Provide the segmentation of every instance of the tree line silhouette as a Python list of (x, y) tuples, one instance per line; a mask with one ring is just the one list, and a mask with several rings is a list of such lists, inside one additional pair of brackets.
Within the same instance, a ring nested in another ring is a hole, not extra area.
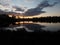
[(24, 16), (21, 20), (21, 18), (15, 19), (14, 17), (12, 18), (16, 20), (14, 21), (19, 21), (17, 22), (22, 21), (28, 21), (39, 22), (54, 22), (52, 23), (56, 22), (54, 23), (60, 22), (60, 16), (51, 16), (53, 17), (49, 16), (47, 17), (41, 17), (37, 18), (39, 17), (31, 18), (24, 18)]
[(43, 17), (38, 17), (40, 18), (37, 17), (33, 18), (29, 18), (25, 19), (27, 18), (21, 18), (23, 19), (19, 18), (17, 19), (14, 17), (9, 17), (9, 16), (5, 14), (1, 14), (3, 15), (0, 15), (0, 22), (15, 22), (19, 21), (17, 22), (22, 21), (27, 21), (40, 22), (57, 22), (55, 23), (60, 22), (60, 16), (53, 16)]

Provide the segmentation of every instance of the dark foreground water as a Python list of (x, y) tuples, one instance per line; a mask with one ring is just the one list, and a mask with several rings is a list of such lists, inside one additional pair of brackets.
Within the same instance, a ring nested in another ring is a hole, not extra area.
[(60, 23), (54, 23), (42, 22), (38, 22), (26, 21), (20, 21), (22, 22), (17, 22), (9, 23), (5, 22), (7, 23), (0, 24), (0, 30), (5, 30), (18, 31), (19, 30), (20, 32), (20, 29), (25, 29), (25, 31), (29, 32), (33, 32), (46, 31), (59, 31), (60, 29)]

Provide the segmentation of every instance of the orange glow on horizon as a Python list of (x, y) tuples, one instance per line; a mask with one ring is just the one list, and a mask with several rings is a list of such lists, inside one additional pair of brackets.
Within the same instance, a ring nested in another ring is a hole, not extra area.
[(17, 19), (18, 19), (18, 16), (14, 17)]
[(24, 21), (20, 22), (15, 22), (15, 24), (30, 24), (28, 23), (32, 24), (34, 22), (30, 21)]
[(12, 17), (12, 15), (7, 15), (10, 17)]
[(21, 19), (19, 18), (24, 19), (22, 18), (26, 19), (30, 18), (30, 19), (38, 17), (36, 18), (44, 17), (40, 15), (34, 16), (28, 16), (16, 15), (14, 15), (12, 14), (7, 16), (11, 17), (15, 17), (17, 19)]

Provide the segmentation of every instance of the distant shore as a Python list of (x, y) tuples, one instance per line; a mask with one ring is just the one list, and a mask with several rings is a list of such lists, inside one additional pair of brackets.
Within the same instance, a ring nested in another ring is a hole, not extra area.
[(1, 14), (3, 15), (0, 15), (0, 22), (14, 22), (25, 21), (29, 21), (38, 22), (42, 22), (55, 23), (60, 22), (60, 16), (56, 16), (50, 17), (52, 16), (44, 17), (36, 18), (38, 17), (34, 18), (29, 18), (25, 19), (27, 18), (21, 18), (23, 19), (19, 18), (17, 19), (14, 17), (9, 17), (9, 16), (5, 14)]

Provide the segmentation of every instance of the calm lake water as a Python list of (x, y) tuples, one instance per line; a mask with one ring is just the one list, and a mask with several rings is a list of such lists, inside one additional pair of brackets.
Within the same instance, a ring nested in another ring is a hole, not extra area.
[(25, 21), (21, 22), (16, 22), (8, 24), (5, 24), (8, 26), (4, 26), (0, 28), (1, 31), (1, 29), (5, 30), (9, 30), (14, 31), (12, 30), (16, 31), (24, 28), (27, 32), (31, 32), (44, 30), (47, 31), (56, 31), (60, 30), (60, 23), (52, 23), (40, 22), (36, 22), (28, 21)]

